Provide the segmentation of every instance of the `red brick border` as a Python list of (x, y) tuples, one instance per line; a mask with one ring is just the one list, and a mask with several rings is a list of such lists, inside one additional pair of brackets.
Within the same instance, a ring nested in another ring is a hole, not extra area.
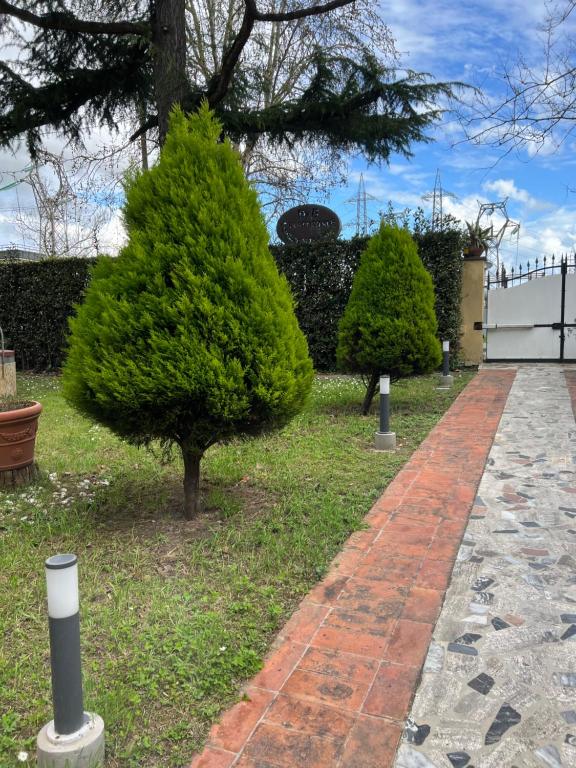
[(272, 768), (301, 766), (305, 768), (386, 768), (392, 764), (418, 680), (485, 464), (516, 371), (512, 369), (489, 369), (481, 371), (462, 393), (366, 516), (369, 529), (354, 533), (335, 560), (327, 577), (309, 593), (278, 637), (262, 671), (246, 687), (246, 699), (227, 711), (212, 729), (204, 752), (194, 758), (190, 768)]

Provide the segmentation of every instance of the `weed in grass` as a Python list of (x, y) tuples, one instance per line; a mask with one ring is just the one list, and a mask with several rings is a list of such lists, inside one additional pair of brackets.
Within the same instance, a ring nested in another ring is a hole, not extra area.
[(61, 398), (57, 376), (21, 376), (19, 396), (42, 401), (44, 407), (38, 434), (38, 459), (44, 475), (37, 486), (0, 494), (0, 630), (4, 639), (0, 654), (0, 767), (18, 766), (18, 752), (35, 753), (35, 734), (51, 716), (47, 626), (43, 577), (43, 558), (62, 550), (79, 554), (85, 702), (88, 709), (99, 713), (106, 722), (107, 768), (176, 768), (187, 764), (193, 751), (201, 746), (211, 723), (222, 709), (238, 698), (241, 684), (258, 670), (275, 633), (314, 583), (324, 575), (330, 561), (352, 531), (362, 527), (362, 519), (374, 501), (470, 378), (458, 377), (452, 391), (437, 391), (435, 376), (402, 381), (392, 386), (391, 420), (398, 437), (398, 451), (392, 454), (374, 452), (373, 440), (378, 421), (375, 411), (366, 419), (358, 414), (364, 388), (359, 380), (345, 376), (319, 376), (306, 410), (280, 433), (215, 447), (207, 453), (205, 471), (206, 514), (191, 523), (181, 518), (181, 472), (178, 462), (163, 465), (149, 452), (140, 451), (74, 414)]

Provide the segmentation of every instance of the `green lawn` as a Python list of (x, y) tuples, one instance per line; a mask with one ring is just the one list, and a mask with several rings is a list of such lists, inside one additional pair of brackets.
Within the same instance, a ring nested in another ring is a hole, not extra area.
[[(163, 464), (161, 455), (134, 448), (74, 413), (61, 399), (58, 377), (19, 376), (19, 396), (41, 400), (43, 407), (36, 450), (43, 475), (41, 484), (11, 493), (0, 492), (0, 762), (0, 767), (34, 765), (35, 734), (51, 716), (47, 622), (45, 607), (43, 561), (50, 554), (73, 551), (79, 556), (83, 653), (86, 708), (105, 718), (109, 766), (180, 768), (202, 744), (212, 720), (237, 697), (242, 682), (258, 670), (275, 633), (307, 590), (325, 573), (327, 565), (385, 487), (471, 377), (463, 373), (451, 391), (437, 391), (435, 376), (409, 380), (392, 385), (392, 427), (398, 435), (398, 451), (391, 455), (371, 450), (378, 417), (357, 415), (363, 391), (358, 379), (341, 376), (319, 376), (306, 410), (280, 433), (255, 440), (214, 447), (207, 453), (203, 466), (207, 511), (199, 520), (188, 522), (180, 518), (181, 484), (179, 460)], [(17, 760), (20, 750), (30, 753), (28, 764)]]

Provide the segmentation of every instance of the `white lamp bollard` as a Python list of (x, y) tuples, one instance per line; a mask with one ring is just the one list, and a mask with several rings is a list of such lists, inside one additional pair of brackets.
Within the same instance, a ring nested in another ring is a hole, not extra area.
[(390, 376), (380, 376), (380, 428), (375, 434), (375, 450), (396, 450), (396, 433), (389, 431), (389, 406)]
[(62, 554), (49, 557), (45, 563), (48, 604), (54, 719), (41, 729), (37, 738), (37, 768), (102, 768), (104, 764), (104, 722), (98, 715), (84, 712), (81, 667), (78, 578), (77, 557), (72, 554)]
[(442, 373), (440, 376), (440, 382), (438, 388), (441, 389), (447, 389), (451, 387), (453, 383), (453, 376), (449, 372), (449, 341), (446, 340), (442, 342), (443, 360), (443, 368)]

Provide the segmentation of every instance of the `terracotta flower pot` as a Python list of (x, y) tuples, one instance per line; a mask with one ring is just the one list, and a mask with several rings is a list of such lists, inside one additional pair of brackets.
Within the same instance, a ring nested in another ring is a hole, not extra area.
[(35, 440), (39, 416), (42, 410), (42, 405), (34, 400), (30, 405), (6, 411), (0, 411), (0, 472), (24, 468), (33, 463), (34, 457)]
[(469, 246), (464, 249), (464, 254), (465, 258), (480, 258), (484, 252), (485, 248), (482, 246)]

